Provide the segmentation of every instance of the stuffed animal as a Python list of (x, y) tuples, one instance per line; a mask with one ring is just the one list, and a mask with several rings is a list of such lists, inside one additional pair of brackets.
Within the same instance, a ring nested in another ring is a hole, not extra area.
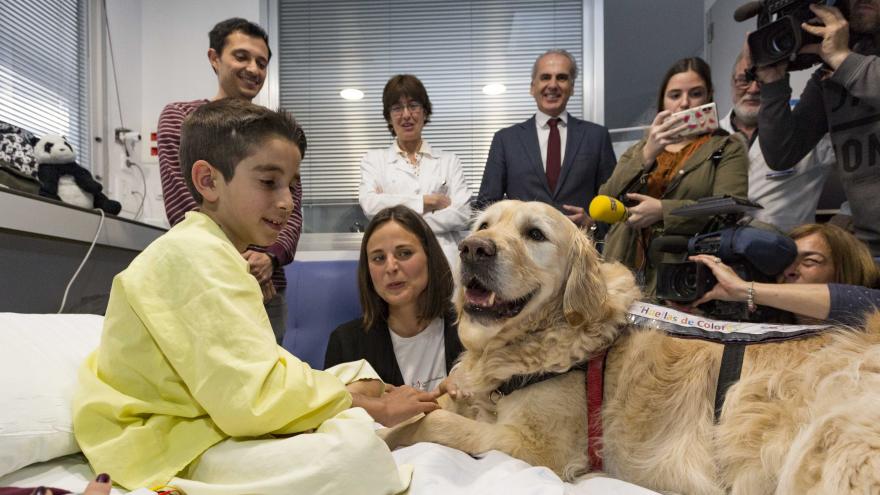
[(63, 136), (48, 134), (41, 138), (34, 147), (34, 152), (38, 166), (37, 174), (40, 184), (39, 194), (52, 199), (61, 200), (58, 194), (58, 186), (59, 178), (64, 175), (71, 175), (77, 186), (85, 192), (91, 194), (93, 198), (93, 206), (113, 215), (118, 214), (121, 210), (121, 203), (110, 199), (102, 193), (103, 186), (94, 179), (89, 171), (81, 166), (76, 161), (76, 155), (72, 147)]

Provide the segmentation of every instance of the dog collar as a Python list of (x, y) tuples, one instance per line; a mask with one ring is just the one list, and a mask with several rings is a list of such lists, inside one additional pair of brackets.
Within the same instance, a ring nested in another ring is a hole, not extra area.
[(493, 403), (497, 403), (503, 397), (516, 391), (555, 377), (563, 375), (573, 371), (585, 371), (589, 361), (584, 361), (574, 365), (567, 372), (549, 372), (537, 374), (525, 375), (514, 375), (490, 393), (490, 398)]
[(586, 371), (584, 384), (586, 391), (588, 422), (588, 447), (587, 451), (591, 472), (602, 471), (603, 467), (601, 448), (603, 431), (602, 426), (601, 410), (604, 393), (604, 364), (607, 352), (603, 352), (589, 360), (578, 363), (564, 373), (551, 372), (531, 375), (515, 375), (503, 383), (489, 394), (490, 400), (495, 404), (506, 395), (535, 384), (574, 371)]

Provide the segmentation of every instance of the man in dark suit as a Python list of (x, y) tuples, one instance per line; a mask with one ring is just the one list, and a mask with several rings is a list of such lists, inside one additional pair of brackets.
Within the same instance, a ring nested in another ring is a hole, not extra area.
[(537, 104), (537, 113), (526, 121), (498, 131), (493, 138), (476, 204), (482, 209), (494, 202), (507, 198), (528, 201), (541, 201), (555, 206), (579, 226), (589, 226), (593, 222), (585, 210), (599, 188), (610, 176), (616, 164), (616, 159), (608, 130), (602, 126), (575, 118), (566, 112), (566, 104), (573, 93), (577, 74), (577, 65), (572, 55), (565, 50), (556, 49), (545, 52), (537, 59), (533, 67), (530, 92)]

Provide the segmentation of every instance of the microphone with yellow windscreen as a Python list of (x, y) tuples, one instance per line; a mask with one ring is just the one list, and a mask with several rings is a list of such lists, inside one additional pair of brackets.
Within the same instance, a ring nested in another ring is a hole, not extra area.
[(605, 223), (612, 224), (622, 221), (626, 218), (626, 209), (623, 203), (612, 197), (604, 195), (596, 195), (589, 205), (589, 213), (590, 217), (597, 221)]

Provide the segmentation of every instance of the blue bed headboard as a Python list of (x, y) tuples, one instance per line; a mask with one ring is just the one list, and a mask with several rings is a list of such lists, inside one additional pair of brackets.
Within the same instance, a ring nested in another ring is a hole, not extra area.
[(361, 316), (357, 285), (357, 260), (309, 261), (295, 261), (285, 267), (288, 284), (285, 297), (288, 305), (287, 326), (282, 345), (291, 353), (314, 368), (323, 369), (324, 358), (330, 333), (340, 324)]

